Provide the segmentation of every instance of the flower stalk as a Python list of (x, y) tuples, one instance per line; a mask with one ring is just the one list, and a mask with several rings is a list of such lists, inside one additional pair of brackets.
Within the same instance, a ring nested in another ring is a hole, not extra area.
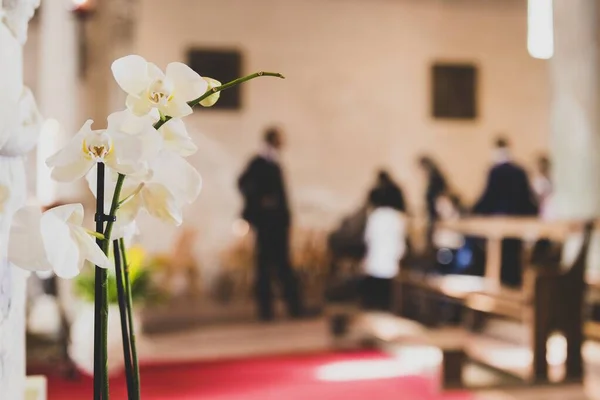
[[(109, 400), (108, 359), (107, 349), (108, 345), (108, 275), (105, 269), (96, 266), (95, 277), (95, 318), (94, 341), (94, 400)], [(109, 215), (104, 215), (104, 201), (105, 167), (104, 163), (97, 163), (97, 176), (96, 225), (96, 232), (104, 235), (104, 239), (96, 239), (104, 254), (108, 255), (109, 245), (113, 226), (116, 219), (116, 213), (125, 175), (119, 174), (110, 208)]]
[(123, 348), (128, 398), (131, 400), (139, 400), (139, 390), (135, 391), (135, 380), (133, 374), (133, 368), (131, 356), (131, 336), (129, 332), (128, 315), (127, 317), (128, 309), (126, 305), (126, 296), (124, 284), (123, 270), (124, 248), (122, 253), (119, 240), (113, 240), (113, 248), (117, 289), (118, 304), (119, 308)]
[[(96, 265), (95, 270), (95, 307), (94, 322), (95, 326), (94, 333), (94, 400), (104, 400), (108, 399), (107, 340), (107, 331), (105, 327), (108, 323), (107, 280), (106, 270)], [(97, 163), (97, 185), (96, 208), (96, 232), (103, 235), (104, 229), (104, 190), (105, 168), (103, 163)], [(105, 239), (97, 239), (96, 242), (102, 249), (104, 246)]]
[(132, 358), (133, 370), (133, 381), (136, 395), (135, 399), (139, 400), (141, 396), (140, 387), (140, 376), (136, 342), (135, 327), (133, 321), (133, 307), (132, 294), (129, 271), (129, 264), (127, 260), (126, 246), (123, 238), (120, 238), (118, 244), (122, 256), (123, 264), (123, 271), (127, 313), (129, 329), (129, 339)]
[[(260, 77), (267, 76), (280, 78), (285, 80), (285, 78), (281, 73), (267, 72), (260, 71), (231, 81), (219, 86), (213, 88), (208, 90), (201, 96), (187, 103), (192, 108), (199, 104), (205, 99), (214, 94), (238, 85), (253, 79)], [(163, 116), (162, 113), (160, 119), (155, 125), (154, 123), (154, 128), (158, 130), (158, 129), (173, 117), (167, 116)]]

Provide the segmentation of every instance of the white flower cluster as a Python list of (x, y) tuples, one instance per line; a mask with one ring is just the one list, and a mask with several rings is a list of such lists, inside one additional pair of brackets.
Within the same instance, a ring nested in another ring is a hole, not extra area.
[[(119, 198), (122, 203), (117, 211), (111, 239), (119, 238), (131, 229), (142, 209), (154, 217), (179, 225), (182, 221), (182, 208), (196, 199), (201, 189), (201, 176), (185, 158), (195, 153), (197, 148), (189, 135), (181, 118), (193, 113), (189, 102), (197, 100), (220, 82), (200, 76), (185, 64), (175, 62), (168, 65), (164, 74), (156, 65), (135, 54), (116, 60), (111, 67), (117, 83), (127, 94), (126, 109), (109, 115), (105, 129), (93, 130), (89, 119), (66, 146), (48, 159), (47, 164), (52, 170), (52, 178), (60, 182), (72, 182), (86, 176), (91, 190), (96, 194), (97, 178), (95, 164), (102, 163), (106, 166), (105, 183), (105, 195), (106, 209), (110, 208), (118, 176), (125, 175)], [(51, 209), (42, 214), (37, 207), (24, 207), (14, 215), (9, 244), (9, 259), (13, 264), (30, 271), (54, 271), (58, 276), (69, 278), (76, 276), (87, 261), (105, 268), (112, 264), (81, 225), (83, 221), (83, 207), (78, 203)], [(218, 91), (198, 103), (205, 107), (213, 105), (218, 99)]]

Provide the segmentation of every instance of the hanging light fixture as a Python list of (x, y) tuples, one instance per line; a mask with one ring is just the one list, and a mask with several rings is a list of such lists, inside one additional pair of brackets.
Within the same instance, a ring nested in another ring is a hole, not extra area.
[(554, 50), (553, 8), (553, 0), (528, 0), (528, 21), (527, 44), (528, 52), (532, 57), (540, 59), (549, 59), (553, 56)]

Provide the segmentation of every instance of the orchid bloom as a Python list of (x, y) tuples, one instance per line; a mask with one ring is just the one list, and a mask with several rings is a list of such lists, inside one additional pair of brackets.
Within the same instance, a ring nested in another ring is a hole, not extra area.
[(82, 225), (84, 213), (83, 206), (79, 204), (70, 204), (52, 208), (42, 214), (38, 207), (30, 206), (23, 207), (16, 212), (13, 218), (9, 239), (8, 260), (16, 266), (29, 271), (54, 271), (60, 278), (72, 278), (78, 275), (86, 262), (105, 268), (109, 268), (111, 264), (107, 257)]
[[(117, 220), (113, 227), (112, 239), (124, 236), (129, 226), (136, 218), (143, 208), (152, 216), (175, 225), (180, 225), (182, 221), (183, 206), (192, 203), (199, 195), (202, 184), (201, 177), (194, 167), (179, 155), (171, 151), (163, 150), (159, 156), (150, 164), (150, 173), (145, 177), (131, 177), (125, 180), (121, 193), (121, 199), (129, 199), (118, 208), (116, 216)], [(105, 188), (109, 189), (105, 193), (105, 198), (113, 198), (110, 188), (114, 188), (116, 179), (115, 173), (107, 173), (105, 177), (106, 181)], [(96, 195), (96, 174), (90, 172), (87, 176), (90, 190)]]
[(155, 64), (147, 62), (143, 57), (136, 55), (129, 55), (114, 61), (111, 68), (115, 79), (118, 84), (128, 95), (126, 101), (127, 106), (135, 115), (142, 116), (147, 114), (153, 109), (158, 109), (162, 114), (176, 118), (186, 116), (192, 113), (192, 108), (186, 103), (202, 96), (208, 88), (208, 83), (187, 65), (178, 62), (168, 63), (165, 74)]
[(52, 176), (56, 181), (69, 182), (81, 178), (97, 163), (102, 162), (114, 170), (124, 175), (143, 174), (147, 172), (148, 162), (158, 154), (162, 146), (162, 137), (152, 126), (153, 119), (149, 116), (139, 118), (126, 110), (112, 114), (107, 118), (108, 126), (103, 130), (91, 130), (92, 120), (88, 120), (80, 130), (65, 147), (47, 160), (47, 165), (52, 168)]
[[(210, 107), (212, 106), (219, 100), (220, 96), (220, 91), (218, 91), (199, 102), (202, 107)], [(218, 81), (212, 78), (204, 77), (203, 79), (207, 82), (208, 86), (207, 90), (211, 90), (217, 87), (221, 86), (221, 82)]]
[(164, 145), (165, 149), (169, 150), (178, 154), (184, 158), (193, 154), (197, 151), (197, 147), (194, 143), (186, 129), (184, 122), (180, 119), (170, 119), (160, 127), (159, 132), (163, 135)]

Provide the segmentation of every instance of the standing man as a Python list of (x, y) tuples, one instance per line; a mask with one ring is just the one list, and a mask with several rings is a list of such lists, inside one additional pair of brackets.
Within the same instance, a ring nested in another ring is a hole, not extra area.
[[(488, 174), (486, 186), (483, 193), (473, 209), (473, 214), (488, 215), (525, 216), (536, 216), (538, 212), (538, 207), (526, 172), (522, 167), (513, 162), (507, 140), (501, 138), (496, 141), (494, 153), (494, 165)], [(502, 256), (501, 279), (504, 284), (515, 286), (520, 286), (522, 281), (521, 267), (522, 241), (515, 239), (504, 239), (502, 245)]]
[(265, 132), (263, 147), (260, 153), (252, 159), (238, 181), (238, 186), (244, 199), (243, 217), (254, 229), (256, 236), (256, 282), (255, 286), (260, 320), (270, 321), (274, 318), (272, 283), (272, 275), (275, 274), (282, 286), (288, 313), (291, 317), (296, 318), (301, 316), (302, 310), (298, 281), (290, 262), (289, 245), (290, 213), (279, 155), (284, 143), (282, 134), (276, 128), (270, 128)]

